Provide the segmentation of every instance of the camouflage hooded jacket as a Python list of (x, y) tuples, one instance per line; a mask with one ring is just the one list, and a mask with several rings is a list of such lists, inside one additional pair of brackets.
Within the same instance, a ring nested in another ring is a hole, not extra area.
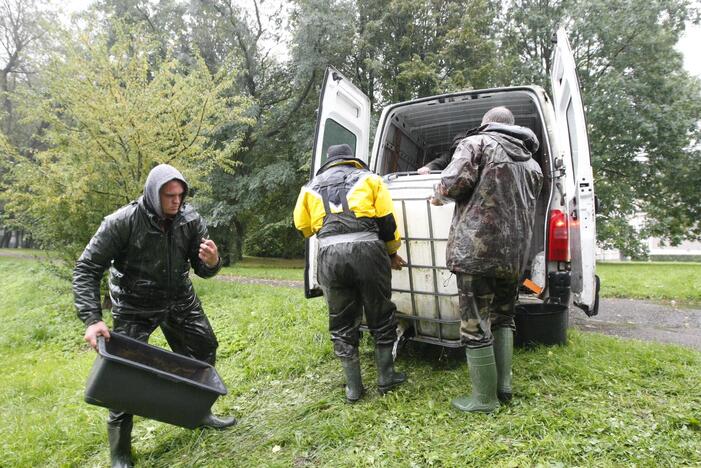
[(447, 248), (447, 267), (454, 272), (505, 278), (519, 277), (527, 259), (535, 215), (536, 203), (542, 184), (543, 175), (539, 166), (531, 157), (539, 145), (536, 135), (529, 129), (521, 126), (490, 123), (479, 128), (477, 132), (462, 140), (456, 150), (450, 163), (442, 173), (441, 186), (456, 203)]

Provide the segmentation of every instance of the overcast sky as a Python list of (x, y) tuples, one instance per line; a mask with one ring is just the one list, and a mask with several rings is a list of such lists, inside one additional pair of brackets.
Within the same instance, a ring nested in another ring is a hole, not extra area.
[[(698, 50), (701, 43), (701, 26), (687, 23), (687, 28), (683, 36), (677, 45), (677, 49), (684, 55), (684, 64), (686, 69), (692, 74), (701, 78), (701, 54)], [(94, 0), (71, 0), (69, 1), (56, 1), (56, 3), (69, 13), (83, 10)]]
[(699, 47), (701, 44), (701, 26), (687, 23), (687, 27), (684, 35), (676, 46), (684, 55), (684, 60), (685, 68), (691, 73), (701, 78), (701, 55), (699, 52)]

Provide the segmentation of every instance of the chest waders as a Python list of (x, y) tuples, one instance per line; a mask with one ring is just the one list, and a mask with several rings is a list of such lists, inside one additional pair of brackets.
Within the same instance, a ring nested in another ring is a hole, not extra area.
[[(318, 278), (329, 308), (329, 327), (335, 353), (341, 361), (346, 379), (346, 402), (353, 403), (360, 399), (364, 391), (362, 383), (358, 349), (359, 343), (359, 329), (364, 312), (369, 330), (375, 340), (378, 371), (378, 391), (383, 394), (406, 380), (405, 374), (394, 372), (392, 349), (396, 336), (396, 307), (391, 301), (391, 274), (389, 258), (383, 242), (379, 239), (377, 223), (374, 218), (358, 218), (348, 205), (347, 194), (347, 183), (348, 173), (331, 173), (319, 189), (326, 213), (319, 236)], [(343, 212), (331, 213), (331, 201), (342, 206)]]

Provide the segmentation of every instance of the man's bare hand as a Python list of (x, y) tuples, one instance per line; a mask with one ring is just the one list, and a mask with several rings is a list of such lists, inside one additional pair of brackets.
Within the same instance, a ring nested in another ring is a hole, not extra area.
[(103, 336), (106, 340), (110, 340), (110, 336), (109, 329), (103, 321), (99, 321), (87, 327), (84, 337), (84, 340), (89, 343), (91, 347), (95, 350), (97, 350), (97, 336)]
[(434, 185), (434, 195), (429, 198), (430, 203), (435, 206), (441, 206), (445, 203), (440, 197), (447, 197), (447, 191), (444, 186), (440, 183)]
[(207, 267), (212, 268), (216, 266), (219, 260), (218, 249), (215, 243), (210, 239), (202, 239), (199, 250), (199, 258), (204, 262)]
[(430, 174), (431, 170), (429, 167), (425, 166), (423, 166), (417, 170), (418, 174), (423, 175)]
[(400, 256), (396, 254), (390, 257), (391, 263), (391, 268), (395, 270), (401, 270), (402, 268), (403, 267), (407, 265), (406, 261)]

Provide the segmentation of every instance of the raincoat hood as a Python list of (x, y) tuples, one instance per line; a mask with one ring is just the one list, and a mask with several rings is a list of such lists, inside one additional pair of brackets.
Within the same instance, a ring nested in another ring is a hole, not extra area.
[(539, 143), (537, 138), (533, 131), (526, 127), (497, 123), (489, 123), (479, 128), (479, 132), (490, 136), (496, 139), (504, 148), (509, 156), (514, 160), (519, 161), (523, 161), (531, 158), (531, 155), (537, 151), (539, 147)]
[(188, 185), (183, 175), (177, 169), (170, 165), (166, 164), (160, 164), (152, 169), (149, 174), (145, 183), (143, 195), (144, 204), (148, 210), (154, 213), (161, 219), (165, 218), (162, 209), (160, 199), (160, 189), (167, 183), (173, 180), (178, 180), (183, 184), (184, 188), (183, 201), (188, 192)]
[(316, 174), (320, 174), (331, 167), (340, 164), (349, 164), (359, 168), (368, 169), (367, 164), (363, 161), (357, 158), (355, 158), (351, 147), (347, 144), (341, 144), (339, 145), (334, 145), (330, 146), (327, 152), (328, 159), (319, 169)]

